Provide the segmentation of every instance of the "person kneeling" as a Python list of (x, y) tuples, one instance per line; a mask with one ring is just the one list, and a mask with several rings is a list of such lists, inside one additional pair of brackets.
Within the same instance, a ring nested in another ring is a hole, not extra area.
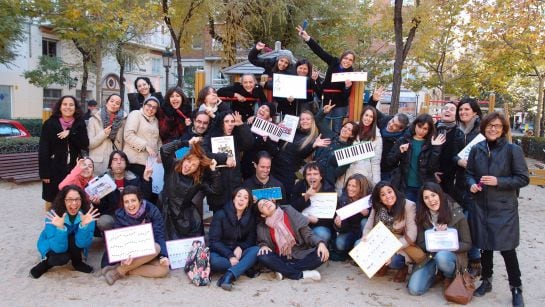
[(297, 280), (302, 278), (308, 280), (313, 280), (317, 281), (321, 279), (320, 273), (314, 270), (329, 258), (329, 252), (324, 241), (317, 237), (308, 226), (308, 219), (290, 206), (286, 206), (282, 208), (278, 207), (274, 202), (266, 199), (261, 199), (257, 201), (256, 209), (263, 220), (257, 225), (257, 237), (260, 248), (258, 254), (258, 261), (268, 268), (276, 272), (277, 279), (287, 278)]
[(30, 274), (33, 278), (38, 278), (54, 266), (61, 266), (67, 264), (70, 259), (75, 270), (85, 273), (93, 273), (93, 268), (82, 261), (82, 252), (87, 256), (87, 251), (92, 242), (95, 225), (95, 221), (98, 216), (97, 210), (90, 206), (87, 196), (81, 188), (75, 185), (68, 185), (63, 187), (53, 202), (53, 209), (46, 213), (45, 229), (41, 232), (37, 245), (42, 258), (41, 262), (31, 269)]
[(113, 285), (115, 281), (129, 275), (158, 278), (165, 277), (169, 272), (169, 261), (166, 248), (164, 224), (162, 216), (158, 208), (153, 204), (142, 199), (142, 195), (137, 186), (126, 186), (122, 193), (123, 208), (119, 208), (115, 213), (115, 220), (114, 229), (117, 228), (139, 225), (145, 223), (151, 223), (155, 242), (155, 253), (147, 256), (126, 259), (118, 264), (106, 265), (107, 253), (103, 254), (102, 265), (103, 263), (102, 273), (109, 285)]

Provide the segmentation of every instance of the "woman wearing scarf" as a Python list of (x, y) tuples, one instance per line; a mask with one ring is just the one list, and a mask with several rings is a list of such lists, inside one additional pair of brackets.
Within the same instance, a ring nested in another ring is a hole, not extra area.
[(106, 100), (105, 106), (103, 107), (90, 118), (87, 128), (87, 132), (89, 137), (89, 156), (94, 162), (94, 175), (102, 175), (107, 169), (107, 165), (111, 152), (115, 150), (123, 150), (123, 130), (127, 115), (121, 108), (122, 100), (119, 94), (111, 94)]
[(166, 246), (164, 224), (162, 216), (158, 208), (153, 204), (143, 199), (140, 190), (134, 186), (127, 186), (123, 191), (122, 195), (123, 207), (118, 209), (115, 213), (115, 221), (114, 228), (126, 227), (140, 225), (146, 223), (151, 223), (155, 242), (155, 253), (147, 256), (143, 256), (135, 258), (129, 258), (118, 263), (107, 265), (107, 253), (105, 252), (102, 259), (102, 268), (101, 272), (108, 284), (113, 285), (116, 280), (126, 277), (128, 275), (157, 278), (165, 277), (169, 272), (169, 261)]
[(276, 278), (280, 280), (284, 277), (295, 280), (304, 279), (318, 281), (321, 279), (321, 275), (316, 269), (329, 258), (329, 252), (325, 243), (318, 237), (314, 235), (312, 231), (308, 226), (308, 219), (290, 206), (280, 208), (272, 201), (265, 199), (259, 199), (255, 207), (256, 209), (256, 216), (261, 216), (261, 221), (257, 227), (257, 241), (260, 248), (258, 254), (258, 261), (268, 268), (275, 272)]
[(57, 102), (53, 108), (52, 116), (44, 122), (40, 138), (39, 149), (39, 174), (43, 184), (42, 198), (46, 201), (46, 210), (49, 210), (51, 204), (58, 192), (58, 185), (76, 164), (77, 158), (82, 156), (82, 151), (87, 151), (89, 144), (85, 122), (82, 117), (82, 112), (76, 98), (72, 96), (63, 96)]
[(446, 140), (441, 149), (441, 153), (439, 157), (439, 170), (435, 174), (435, 178), (445, 193), (454, 198), (454, 179), (456, 171), (456, 165), (452, 161), (457, 154), (455, 140), (460, 137), (462, 133), (461, 130), (457, 129), (455, 118), (456, 118), (456, 104), (453, 102), (447, 102), (443, 107), (441, 113), (441, 118), (436, 125), (436, 130), (438, 134), (442, 134), (446, 136)]
[(159, 130), (161, 139), (164, 144), (179, 138), (182, 136), (186, 128), (191, 125), (191, 104), (181, 88), (179, 87), (173, 87), (166, 92), (165, 103), (161, 106), (162, 111), (159, 115)]

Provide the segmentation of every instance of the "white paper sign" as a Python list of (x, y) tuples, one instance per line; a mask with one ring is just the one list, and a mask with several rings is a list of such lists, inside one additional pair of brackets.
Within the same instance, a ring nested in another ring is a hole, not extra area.
[(328, 219), (332, 219), (334, 217), (335, 211), (337, 204), (337, 193), (317, 193), (310, 198), (311, 205), (302, 211), (303, 215), (307, 216), (312, 215), (318, 218)]
[(232, 135), (230, 136), (216, 137), (212, 137), (211, 140), (212, 153), (223, 153), (227, 154), (228, 157), (235, 157), (235, 150), (234, 139)]
[(133, 258), (150, 255), (155, 253), (155, 244), (151, 222), (150, 223), (140, 225), (108, 230), (104, 232), (104, 235), (106, 243), (106, 247), (110, 263), (118, 262), (129, 258), (129, 256)]
[(285, 98), (292, 97), (299, 99), (307, 99), (307, 77), (291, 75), (283, 74), (273, 74), (273, 97), (281, 97)]
[(341, 73), (333, 73), (331, 78), (331, 82), (344, 82), (348, 80), (351, 81), (367, 81), (367, 72), (343, 72)]
[(367, 241), (362, 241), (348, 253), (369, 278), (372, 278), (379, 269), (402, 247), (402, 244), (382, 222), (380, 222), (367, 234)]
[(280, 137), (280, 139), (288, 142), (293, 142), (294, 138), (299, 122), (299, 117), (287, 114), (286, 114), (282, 122), (277, 125), (282, 129), (283, 134)]
[(85, 188), (85, 192), (90, 196), (98, 196), (100, 199), (107, 195), (113, 191), (117, 189), (117, 187), (115, 183), (112, 179), (108, 174), (104, 174), (104, 175), (93, 178), (88, 184)]
[(164, 168), (162, 163), (154, 163), (153, 165), (152, 180), (152, 192), (156, 194), (158, 194), (163, 190), (164, 184)]
[(368, 208), (371, 206), (370, 199), (371, 195), (368, 195), (339, 209), (336, 210), (336, 214), (340, 217), (341, 220), (344, 220), (359, 213), (363, 210)]
[(459, 157), (464, 160), (467, 160), (472, 147), (476, 145), (478, 143), (486, 139), (484, 135), (480, 134), (477, 135), (477, 136), (458, 153), (458, 157)]
[(459, 244), (458, 233), (456, 229), (452, 228), (448, 228), (444, 231), (438, 231), (431, 229), (425, 231), (425, 239), (426, 247), (427, 251), (431, 252), (444, 251), (457, 251), (459, 248)]
[(166, 241), (166, 245), (171, 269), (175, 269), (184, 267), (189, 253), (192, 249), (192, 245), (197, 242), (200, 242), (201, 246), (205, 244), (204, 237), (194, 237), (194, 238)]

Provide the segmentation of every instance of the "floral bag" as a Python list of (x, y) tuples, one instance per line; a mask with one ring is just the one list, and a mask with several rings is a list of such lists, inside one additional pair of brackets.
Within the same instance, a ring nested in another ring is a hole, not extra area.
[(188, 256), (184, 269), (192, 283), (198, 286), (205, 286), (210, 284), (210, 252), (208, 247), (200, 246), (200, 243), (199, 246), (193, 246)]

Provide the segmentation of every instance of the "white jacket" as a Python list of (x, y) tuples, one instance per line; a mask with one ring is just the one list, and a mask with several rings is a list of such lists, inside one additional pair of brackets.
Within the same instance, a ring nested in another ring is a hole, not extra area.
[(110, 153), (113, 151), (113, 143), (115, 143), (115, 147), (119, 150), (123, 150), (123, 138), (125, 122), (127, 117), (125, 113), (121, 126), (118, 131), (114, 142), (112, 142), (108, 136), (104, 132), (103, 123), (100, 115), (102, 110), (97, 110), (90, 118), (87, 125), (87, 131), (89, 139), (89, 156), (94, 162), (94, 175), (102, 175), (107, 170)]
[(142, 109), (138, 110), (134, 110), (128, 115), (124, 131), (124, 151), (129, 159), (129, 163), (142, 165), (146, 165), (149, 153), (146, 150), (146, 146), (149, 146), (155, 150), (158, 155), (159, 153), (159, 149), (162, 144), (159, 134), (158, 120), (155, 116), (149, 119), (144, 116)]

